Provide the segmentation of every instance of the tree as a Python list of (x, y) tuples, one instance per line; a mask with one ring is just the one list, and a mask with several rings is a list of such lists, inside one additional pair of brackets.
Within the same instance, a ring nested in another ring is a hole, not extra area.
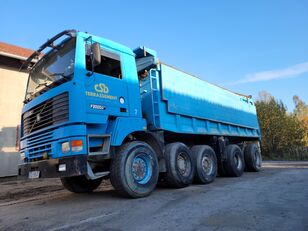
[(264, 91), (259, 94), (260, 99), (256, 101), (256, 105), (262, 137), (261, 147), (263, 154), (271, 158), (283, 158), (288, 149), (297, 146), (303, 146), (303, 138), (305, 134), (303, 127), (297, 117), (292, 114), (288, 113), (285, 106), (282, 101), (277, 101), (272, 95)]
[(304, 142), (308, 147), (308, 105), (303, 102), (297, 95), (293, 96), (293, 100), (295, 107), (294, 112), (293, 112), (296, 117), (302, 124), (305, 130)]

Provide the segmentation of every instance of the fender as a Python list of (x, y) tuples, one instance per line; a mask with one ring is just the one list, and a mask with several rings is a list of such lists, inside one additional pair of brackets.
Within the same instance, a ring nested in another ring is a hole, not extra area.
[(110, 120), (110, 124), (108, 126), (107, 133), (111, 134), (111, 146), (120, 146), (128, 135), (134, 132), (141, 131), (147, 131), (146, 120), (142, 118), (126, 117), (117, 117), (112, 123)]

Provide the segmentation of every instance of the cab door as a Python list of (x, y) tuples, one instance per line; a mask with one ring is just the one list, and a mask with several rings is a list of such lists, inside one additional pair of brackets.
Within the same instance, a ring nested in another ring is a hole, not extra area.
[(86, 102), (87, 112), (91, 114), (93, 119), (93, 114), (102, 114), (110, 116), (129, 116), (128, 93), (126, 80), (123, 78), (124, 68), (121, 56), (123, 56), (121, 52), (108, 48), (106, 48), (100, 45), (101, 55), (101, 63), (94, 68), (92, 73), (91, 47), (90, 43), (86, 43), (85, 62), (86, 67), (85, 86)]

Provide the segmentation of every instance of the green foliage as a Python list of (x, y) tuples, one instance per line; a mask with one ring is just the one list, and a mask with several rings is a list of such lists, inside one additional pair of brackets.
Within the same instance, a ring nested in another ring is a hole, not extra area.
[(296, 113), (288, 113), (285, 106), (282, 101), (278, 101), (272, 96), (266, 92), (260, 92), (260, 99), (256, 101), (256, 105), (262, 137), (261, 148), (264, 155), (271, 159), (282, 159), (290, 154), (290, 150), (305, 146), (305, 136), (307, 135), (307, 131), (303, 125), (303, 123), (298, 118)]
[(304, 142), (308, 147), (308, 105), (303, 102), (298, 96), (294, 96), (293, 99), (293, 101), (295, 105), (294, 114), (301, 123), (305, 130)]

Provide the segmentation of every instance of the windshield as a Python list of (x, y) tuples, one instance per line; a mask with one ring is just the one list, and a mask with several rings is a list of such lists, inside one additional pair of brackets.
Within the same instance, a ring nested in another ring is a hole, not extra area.
[(72, 76), (74, 72), (75, 52), (75, 43), (76, 39), (73, 38), (68, 41), (56, 47), (52, 50), (37, 63), (31, 71), (29, 77), (26, 95), (25, 100), (28, 101), (32, 99), (36, 94), (38, 94), (44, 90), (49, 89), (62, 83), (69, 80)]

